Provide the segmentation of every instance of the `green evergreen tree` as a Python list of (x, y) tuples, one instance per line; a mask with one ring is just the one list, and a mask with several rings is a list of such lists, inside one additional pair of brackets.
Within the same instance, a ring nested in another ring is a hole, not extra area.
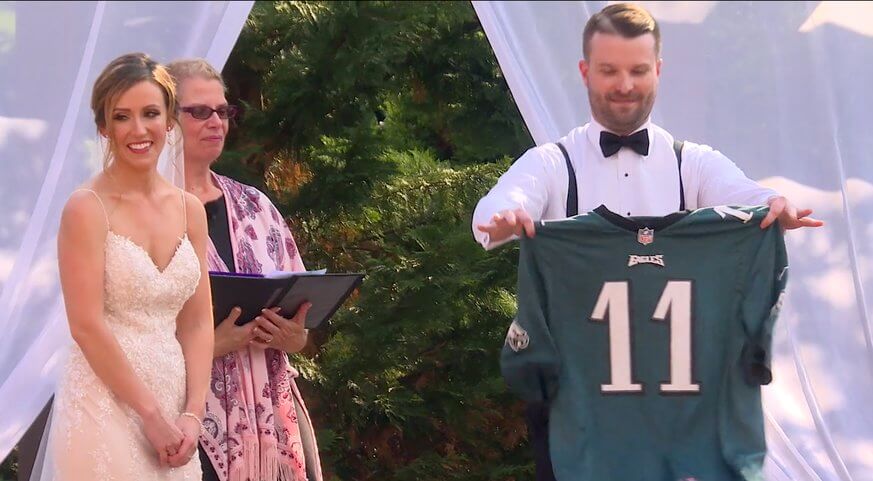
[(531, 141), (470, 3), (458, 2), (257, 2), (224, 71), (229, 83), (230, 95), (245, 105), (246, 114), (229, 140), (232, 152), (218, 168), (230, 168), (241, 163), (278, 193), (290, 211), (326, 212), (362, 201), (374, 186), (397, 174), (381, 155), (385, 150), (432, 149), (440, 159), (460, 163), (491, 162), (520, 153)]
[(295, 363), (314, 384), (309, 396), (322, 430), (319, 438), (330, 442), (325, 464), (341, 479), (365, 479), (378, 473), (380, 479), (410, 480), (447, 479), (502, 479), (527, 470), (520, 444), (520, 417), (500, 378), (497, 352), (514, 311), (515, 248), (496, 253), (486, 253), (470, 239), (469, 207), (497, 177), (507, 163), (473, 165), (457, 169), (443, 167), (428, 151), (389, 152), (385, 156), (397, 162), (399, 173), (393, 180), (376, 188), (362, 209), (308, 219), (298, 225), (297, 233), (308, 242), (307, 263), (334, 266), (337, 270), (366, 272), (368, 276), (352, 309), (344, 310), (321, 335), (325, 338), (315, 358), (296, 356)]
[(312, 344), (292, 360), (307, 381), (300, 383), (315, 421), (324, 467), (331, 480), (509, 480), (530, 478), (532, 468), (520, 404), (507, 392), (499, 371), (499, 350), (515, 309), (515, 246), (485, 252), (472, 238), (470, 220), (475, 204), (516, 156), (532, 144), (471, 4), (464, 2), (257, 2), (224, 71), (231, 101), (243, 103), (247, 113), (231, 133), (228, 152), (216, 169), (268, 189), (291, 224), (308, 267), (368, 273), (358, 295), (324, 327), (311, 332)]

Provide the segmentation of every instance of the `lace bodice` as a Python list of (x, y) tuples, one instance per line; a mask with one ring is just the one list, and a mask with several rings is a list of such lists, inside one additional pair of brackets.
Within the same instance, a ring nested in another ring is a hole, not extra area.
[(107, 235), (105, 250), (105, 312), (109, 322), (146, 332), (156, 330), (170, 329), (170, 334), (175, 331), (176, 315), (194, 291), (200, 279), (199, 261), (187, 235), (182, 237), (168, 265), (161, 271), (143, 248), (129, 239), (110, 230)]

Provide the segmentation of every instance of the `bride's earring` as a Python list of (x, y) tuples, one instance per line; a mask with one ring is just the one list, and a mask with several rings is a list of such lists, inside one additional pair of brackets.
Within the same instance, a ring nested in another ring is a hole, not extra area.
[(167, 132), (166, 140), (167, 144), (174, 147), (177, 143), (178, 141), (176, 137), (175, 132), (171, 127)]

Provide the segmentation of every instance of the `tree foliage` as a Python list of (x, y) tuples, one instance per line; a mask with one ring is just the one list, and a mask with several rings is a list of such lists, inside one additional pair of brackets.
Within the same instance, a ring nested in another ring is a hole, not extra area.
[(468, 3), (418, 2), (275, 2), (256, 4), (224, 72), (230, 83), (230, 94), (246, 105), (246, 116), (230, 141), (234, 155), (227, 159), (247, 165), (275, 191), (289, 210), (326, 212), (364, 200), (374, 186), (398, 174), (381, 154), (386, 150), (431, 149), (439, 159), (459, 165), (493, 161), (518, 153), (531, 142), (472, 8)]
[(443, 167), (425, 152), (387, 153), (398, 161), (401, 174), (375, 189), (364, 208), (300, 222), (296, 232), (313, 241), (307, 251), (309, 263), (336, 266), (338, 270), (367, 272), (368, 278), (354, 307), (334, 319), (315, 358), (296, 363), (316, 386), (310, 396), (325, 436), (334, 443), (327, 464), (342, 479), (387, 479), (406, 480), (439, 479), (507, 479), (505, 475), (524, 468), (523, 456), (518, 451), (522, 429), (499, 374), (497, 352), (514, 311), (514, 249), (507, 249), (496, 255), (487, 254), (470, 239), (469, 206), (507, 165), (503, 163), (466, 166), (457, 170)]
[(506, 390), (499, 372), (499, 350), (515, 309), (515, 267), (518, 251), (511, 246), (487, 253), (472, 238), (470, 219), (476, 202), (531, 141), (470, 3), (457, 2), (257, 2), (225, 70), (230, 99), (244, 104), (246, 115), (235, 128), (218, 170), (268, 189), (290, 223), (309, 268), (364, 272), (368, 275), (357, 296), (324, 327), (310, 333), (312, 343), (292, 360), (305, 380), (300, 383), (316, 425), (323, 464), (331, 480), (507, 480), (529, 478), (532, 470), (520, 405)]

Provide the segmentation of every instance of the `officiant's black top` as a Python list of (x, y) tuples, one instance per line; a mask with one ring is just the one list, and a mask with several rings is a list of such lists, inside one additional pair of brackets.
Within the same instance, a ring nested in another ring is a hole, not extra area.
[[(235, 271), (230, 236), (229, 223), (224, 195), (219, 198), (204, 204), (207, 217), (209, 236), (216, 248), (219, 255), (224, 261), (230, 271)], [(201, 463), (203, 474), (203, 481), (219, 481), (220, 479), (206, 454), (198, 442), (198, 451)]]
[(231, 244), (229, 223), (224, 195), (219, 198), (204, 204), (207, 216), (209, 236), (215, 246), (218, 253), (225, 263), (231, 272), (235, 272), (235, 266)]

